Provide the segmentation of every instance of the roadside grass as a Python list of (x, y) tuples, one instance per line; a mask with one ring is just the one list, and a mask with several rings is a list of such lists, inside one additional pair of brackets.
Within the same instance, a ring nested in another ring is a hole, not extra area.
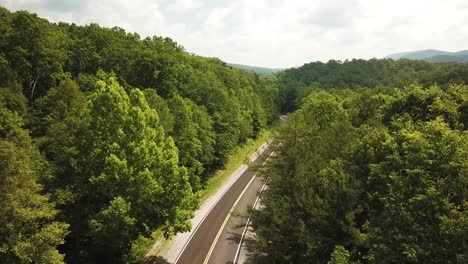
[[(242, 165), (266, 142), (272, 138), (274, 129), (264, 129), (259, 136), (255, 140), (249, 139), (243, 144), (236, 147), (229, 156), (228, 161), (224, 169), (217, 171), (208, 178), (205, 188), (199, 191), (197, 194), (200, 198), (200, 204), (201, 204), (218, 190), (221, 186), (229, 177), (233, 173)], [(149, 238), (145, 237), (140, 237), (132, 243), (132, 249), (127, 259), (127, 263), (145, 263), (145, 260), (149, 259), (169, 247), (170, 240), (164, 239), (162, 230), (155, 230)], [(158, 245), (153, 248), (151, 247), (158, 242)]]
[(230, 155), (227, 163), (224, 169), (216, 171), (213, 175), (209, 177), (206, 183), (206, 187), (198, 192), (200, 199), (200, 203), (202, 203), (208, 198), (216, 192), (220, 187), (227, 179), (231, 175), (253, 155), (258, 149), (262, 145), (269, 140), (272, 136), (272, 132), (269, 130), (263, 130), (257, 139), (254, 140), (250, 139), (245, 143), (243, 145), (239, 145)]

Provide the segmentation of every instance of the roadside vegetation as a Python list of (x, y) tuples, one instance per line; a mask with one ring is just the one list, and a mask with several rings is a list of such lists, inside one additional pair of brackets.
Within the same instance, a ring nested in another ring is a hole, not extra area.
[(292, 112), (276, 138), (283, 144), (268, 171), (272, 181), (263, 199), (264, 207), (253, 215), (257, 239), (251, 242), (252, 261), (259, 263), (442, 262), (466, 263), (467, 237), (468, 117), (468, 65), (459, 63), (432, 63), (408, 60), (364, 60), (317, 62), (260, 77), (253, 73), (231, 67), (218, 59), (190, 54), (170, 38), (156, 37), (143, 38), (117, 27), (107, 28), (94, 24), (82, 26), (64, 23), (53, 23), (24, 11), (12, 12), (0, 7), (0, 263), (136, 263), (155, 239), (190, 230), (190, 220), (200, 201), (216, 190), (223, 180), (241, 164), (249, 153), (271, 136), (268, 129), (281, 114)]
[[(448, 64), (432, 65), (425, 62), (356, 61), (342, 64), (329, 63), (318, 67), (328, 68), (330, 78), (329, 83), (335, 83), (341, 78), (354, 78), (354, 84), (367, 82), (367, 73), (341, 76), (337, 73), (354, 68), (359, 73), (357, 65), (398, 65), (402, 63), (418, 67), (422, 65), (430, 69), (444, 69), (442, 74), (429, 75), (424, 71), (406, 83), (417, 83), (423, 75), (432, 80), (425, 85), (411, 84), (404, 86), (383, 86), (380, 82), (373, 88), (329, 89), (326, 82), (316, 79), (309, 87), (301, 81), (315, 74), (309, 65), (282, 74), (286, 83), (296, 83), (296, 90), (290, 89), (290, 107), (298, 104), (298, 109), (289, 115), (276, 138), (281, 145), (266, 172), (270, 178), (269, 185), (262, 198), (262, 207), (252, 215), (256, 238), (248, 242), (252, 263), (467, 263), (468, 214), (466, 210), (468, 191), (468, 88), (459, 72), (467, 67), (461, 64)], [(375, 67), (376, 76), (384, 76), (388, 68)], [(401, 73), (386, 76), (400, 84)]]
[(158, 37), (141, 39), (136, 33), (128, 33), (120, 28), (103, 28), (96, 24), (84, 26), (62, 23), (55, 24), (24, 11), (12, 13), (0, 7), (0, 160), (1, 168), (0, 263), (112, 263), (131, 262), (141, 254), (142, 248), (159, 232), (166, 236), (191, 229), (190, 219), (204, 194), (213, 190), (219, 184), (213, 180), (224, 176), (213, 176), (216, 171), (223, 170), (233, 153), (244, 154), (242, 146), (253, 146), (252, 142), (263, 136), (262, 132), (278, 115), (276, 102), (277, 91), (263, 83), (255, 74), (233, 69), (220, 60), (191, 55), (171, 39)]

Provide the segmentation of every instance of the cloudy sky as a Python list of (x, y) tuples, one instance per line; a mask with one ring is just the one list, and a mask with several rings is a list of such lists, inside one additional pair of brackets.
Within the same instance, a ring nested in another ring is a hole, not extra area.
[(130, 31), (139, 33), (143, 37), (155, 35), (169, 37), (181, 44), (186, 50), (203, 56), (216, 57), (228, 62), (269, 67), (284, 67), (299, 66), (307, 62), (320, 60), (383, 57), (391, 53), (430, 48), (452, 51), (468, 49), (468, 32), (464, 29), (468, 22), (468, 1), (463, 0), (292, 0), (0, 0), (0, 5), (14, 11), (23, 9), (33, 12), (54, 22), (63, 21), (82, 25), (94, 22), (108, 27), (118, 26)]

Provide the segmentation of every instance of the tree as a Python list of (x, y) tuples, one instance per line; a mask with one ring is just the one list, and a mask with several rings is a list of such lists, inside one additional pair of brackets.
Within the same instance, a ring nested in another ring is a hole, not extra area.
[(43, 136), (38, 140), (40, 148), (43, 150), (47, 158), (55, 165), (57, 182), (62, 182), (58, 185), (64, 188), (64, 185), (72, 183), (74, 177), (77, 177), (76, 173), (79, 169), (77, 164), (80, 158), (81, 151), (80, 146), (84, 145), (83, 138), (88, 129), (89, 116), (85, 110), (87, 102), (86, 96), (80, 90), (77, 84), (69, 78), (61, 81), (59, 85), (49, 90), (46, 96), (37, 100), (37, 112), (40, 123), (38, 127), (44, 128)]
[(189, 99), (185, 99), (179, 96), (176, 96), (168, 101), (174, 120), (178, 120), (174, 124), (173, 130), (171, 134), (179, 151), (179, 161), (180, 165), (186, 167), (188, 170), (190, 180), (193, 190), (196, 191), (201, 188), (202, 178), (207, 167), (211, 167), (214, 162), (214, 143), (215, 135), (212, 128), (212, 121), (204, 107), (200, 107), (195, 104)]
[[(113, 77), (102, 81), (98, 81), (99, 89), (91, 96), (88, 108), (92, 117), (90, 125), (93, 129), (88, 140), (89, 153), (83, 156), (90, 168), (85, 171), (90, 177), (91, 185), (96, 191), (90, 194), (95, 204), (95, 214), (90, 215), (91, 240), (94, 245), (103, 245), (105, 237), (118, 237), (123, 240), (120, 247), (90, 249), (96, 257), (101, 258), (113, 256), (116, 261), (129, 250), (131, 240), (137, 238), (139, 234), (148, 235), (152, 230), (163, 228), (167, 234), (188, 230), (190, 226), (189, 220), (196, 205), (195, 197), (192, 192), (186, 170), (178, 166), (178, 153), (172, 139), (164, 134), (164, 130), (159, 123), (157, 113), (149, 107), (142, 92), (136, 89), (132, 90), (129, 97)], [(122, 218), (120, 226), (110, 216), (115, 214)], [(121, 234), (114, 234), (118, 229), (116, 225), (127, 231)]]
[(466, 101), (464, 88), (453, 86), (446, 90), (436, 86), (425, 89), (417, 85), (402, 89), (385, 88), (325, 91), (314, 91), (303, 100), (301, 108), (290, 115), (277, 138), (280, 145), (276, 150), (277, 154), (267, 168), (266, 174), (270, 177), (269, 186), (262, 199), (263, 207), (253, 213), (253, 226), (257, 237), (248, 243), (254, 263), (350, 263), (358, 262), (369, 263), (466, 263), (467, 233), (467, 189), (468, 139), (459, 110)]
[(64, 243), (64, 239), (67, 234), (68, 225), (54, 220), (57, 212), (53, 204), (49, 202), (49, 197), (43, 193), (42, 187), (37, 181), (47, 173), (45, 162), (33, 145), (26, 131), (21, 128), (22, 120), (15, 114), (6, 109), (3, 104), (0, 104), (0, 168), (0, 192), (1, 196), (0, 203), (0, 262), (5, 263), (63, 263), (63, 255), (59, 253), (56, 247)]
[(466, 171), (467, 155), (466, 134), (451, 130), (441, 117), (436, 120), (417, 124), (407, 123), (403, 125), (402, 129), (393, 134), (393, 149), (390, 149), (383, 161), (369, 165), (370, 171), (368, 181), (375, 186), (370, 194), (376, 206), (371, 209), (368, 222), (370, 247), (369, 260), (376, 263), (387, 262), (448, 262), (457, 263), (466, 258), (465, 252), (467, 240), (462, 238), (466, 233), (466, 229), (458, 233), (460, 237), (456, 239), (440, 230), (447, 227), (448, 223), (454, 224), (454, 228), (460, 225), (463, 220), (463, 208), (467, 200), (466, 185), (467, 176)]
[(54, 75), (58, 74), (62, 72), (62, 66), (66, 59), (65, 47), (68, 41), (67, 36), (44, 20), (39, 18), (24, 11), (19, 11), (14, 16), (12, 20), (12, 33), (9, 40), (9, 51), (7, 57), (22, 78), (25, 92), (31, 104), (38, 86), (43, 89), (51, 85)]
[(336, 244), (350, 244), (359, 238), (359, 232), (354, 221), (355, 214), (359, 211), (358, 202), (358, 191), (356, 181), (347, 175), (343, 158), (353, 138), (353, 130), (345, 112), (334, 96), (321, 92), (311, 94), (305, 101), (302, 108), (289, 116), (278, 140), (282, 146), (276, 150), (279, 155), (273, 159), (271, 167), (266, 172), (270, 179), (269, 186), (263, 199), (264, 208), (254, 214), (253, 226), (257, 236), (250, 246), (253, 250), (253, 260), (257, 263), (320, 263), (328, 261)]
[(339, 246), (335, 246), (335, 248), (331, 256), (331, 257), (330, 261), (326, 262), (329, 264), (348, 264), (350, 263), (349, 256), (350, 258), (350, 254), (344, 247), (337, 245)]
[(159, 118), (159, 122), (162, 126), (167, 134), (172, 134), (173, 129), (175, 122), (174, 118), (171, 113), (166, 100), (157, 94), (157, 90), (149, 88), (144, 90), (143, 91), (146, 100), (150, 108), (156, 110)]
[(71, 233), (67, 238), (67, 243), (63, 248), (66, 253), (66, 261), (70, 262), (80, 254), (80, 238), (87, 232), (82, 219), (90, 212), (87, 206), (87, 199), (89, 191), (89, 179), (83, 172), (83, 168), (89, 165), (82, 162), (85, 143), (90, 130), (89, 125), (89, 117), (87, 109), (87, 99), (75, 82), (69, 79), (61, 80), (59, 85), (50, 89), (45, 96), (36, 100), (35, 116), (37, 121), (34, 127), (37, 145), (52, 166), (53, 176), (45, 182), (46, 189), (52, 194), (52, 198), (60, 211), (58, 215), (59, 219), (70, 224)]
[[(197, 206), (197, 196), (193, 193), (203, 188), (209, 175), (226, 164), (229, 155), (238, 145), (257, 137), (267, 122), (267, 115), (272, 121), (276, 113), (266, 113), (261, 96), (263, 90), (268, 97), (264, 104), (275, 104), (277, 92), (269, 93), (267, 85), (260, 87), (257, 75), (227, 67), (220, 59), (202, 57), (187, 53), (181, 46), (169, 38), (157, 37), (140, 38), (139, 34), (127, 32), (119, 27), (107, 28), (94, 24), (82, 26), (60, 22), (53, 23), (25, 11), (12, 12), (0, 7), (0, 106), (15, 114), (2, 116), (9, 122), (0, 125), (0, 138), (8, 138), (14, 153), (17, 148), (34, 154), (23, 160), (33, 168), (36, 182), (43, 186), (39, 194), (48, 193), (48, 203), (53, 204), (54, 215), (41, 221), (45, 224), (53, 220), (70, 224), (70, 232), (60, 249), (69, 263), (97, 262), (107, 259), (116, 263), (130, 261), (135, 252), (129, 253), (130, 246), (143, 253), (142, 241), (150, 241), (150, 234), (156, 230), (164, 230), (166, 235), (188, 230), (193, 209)], [(119, 240), (111, 245), (106, 239)]]

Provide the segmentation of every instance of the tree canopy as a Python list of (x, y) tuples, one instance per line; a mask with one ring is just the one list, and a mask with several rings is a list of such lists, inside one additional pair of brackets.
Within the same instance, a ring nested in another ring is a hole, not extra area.
[(423, 87), (415, 84), (401, 89), (391, 88), (320, 91), (315, 89), (303, 100), (299, 109), (290, 115), (281, 130), (277, 139), (281, 146), (276, 149), (277, 154), (265, 173), (271, 180), (262, 201), (264, 206), (254, 213), (253, 222), (256, 238), (248, 243), (254, 263), (370, 263), (466, 263), (468, 243), (467, 215), (468, 177), (468, 135), (463, 116), (468, 92), (468, 86), (454, 85), (444, 88), (437, 86)]
[(53, 23), (25, 11), (12, 12), (0, 7), (0, 157), (3, 194), (8, 199), (1, 199), (0, 262), (89, 263), (117, 263), (137, 261), (136, 249), (158, 229), (168, 236), (191, 229), (190, 219), (199, 202), (197, 192), (204, 189), (206, 181), (215, 171), (224, 167), (231, 152), (240, 144), (257, 137), (265, 127), (276, 119), (275, 96), (267, 84), (261, 82), (255, 74), (232, 68), (218, 59), (201, 57), (185, 52), (184, 48), (169, 38), (157, 37), (140, 38), (137, 33), (129, 33), (119, 27), (107, 28), (94, 24), (82, 26), (64, 23)]
[(216, 170), (223, 168), (236, 147), (256, 138), (283, 113), (292, 112), (277, 137), (280, 146), (266, 171), (270, 178), (262, 208), (252, 216), (257, 237), (249, 243), (253, 261), (259, 263), (448, 262), (465, 264), (467, 244), (468, 129), (467, 64), (382, 59), (316, 62), (263, 77), (232, 67), (217, 58), (207, 58), (188, 53), (173, 39), (155, 36), (144, 38), (117, 27), (107, 28), (95, 24), (83, 25), (50, 22), (26, 11), (11, 12), (0, 7), (0, 263), (135, 263), (140, 260), (155, 230), (167, 236), (190, 230), (190, 219), (199, 203), (199, 193)]

